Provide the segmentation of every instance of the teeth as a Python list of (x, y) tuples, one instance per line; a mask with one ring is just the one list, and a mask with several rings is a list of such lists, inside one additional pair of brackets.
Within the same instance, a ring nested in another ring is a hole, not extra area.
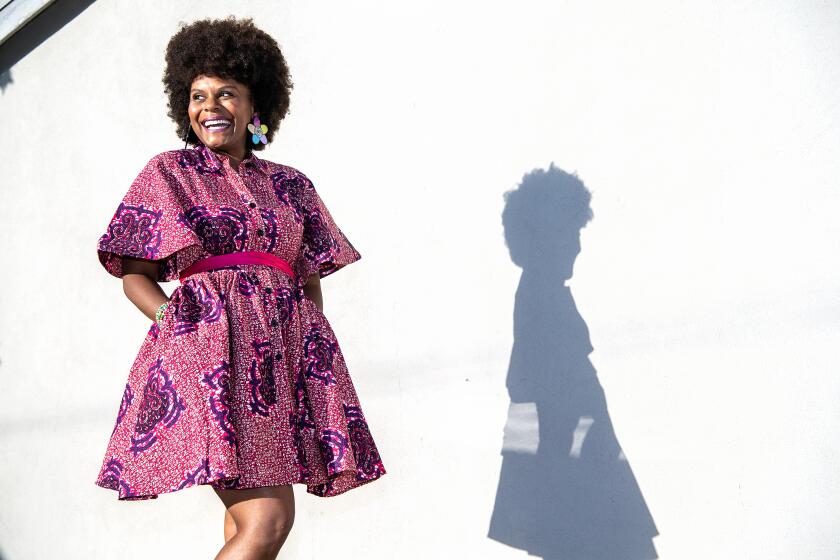
[(205, 121), (204, 125), (209, 128), (209, 127), (228, 126), (230, 125), (230, 121), (224, 120), (208, 120), (210, 121)]

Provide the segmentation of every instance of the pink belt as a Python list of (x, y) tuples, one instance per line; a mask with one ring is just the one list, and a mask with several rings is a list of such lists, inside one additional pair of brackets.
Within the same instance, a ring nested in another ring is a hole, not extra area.
[(247, 264), (261, 264), (271, 266), (280, 269), (295, 280), (295, 274), (289, 263), (283, 259), (270, 253), (259, 251), (242, 251), (208, 257), (200, 260), (183, 270), (179, 275), (179, 279), (182, 283), (184, 279), (193, 274), (209, 270), (232, 265)]

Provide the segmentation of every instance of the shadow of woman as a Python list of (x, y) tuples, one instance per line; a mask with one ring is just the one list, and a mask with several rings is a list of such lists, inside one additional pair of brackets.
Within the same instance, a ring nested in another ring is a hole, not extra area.
[(503, 220), (506, 241), (513, 262), (523, 269), (514, 305), (514, 340), (507, 378), (511, 406), (503, 443), (503, 460), (488, 537), (547, 559), (602, 560), (645, 560), (659, 558), (651, 540), (658, 532), (631, 469), (614, 433), (604, 393), (588, 356), (592, 350), (588, 329), (577, 309), (569, 287), (563, 283), (572, 276), (574, 262), (580, 251), (580, 231), (592, 218), (591, 195), (579, 178), (552, 165), (546, 170), (537, 169), (526, 175), (517, 188), (506, 193)]

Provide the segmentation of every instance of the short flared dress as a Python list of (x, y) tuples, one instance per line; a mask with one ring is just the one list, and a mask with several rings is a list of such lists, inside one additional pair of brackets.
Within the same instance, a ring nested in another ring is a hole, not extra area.
[(227, 157), (198, 142), (194, 147), (160, 153), (150, 160), (130, 186), (97, 244), (99, 261), (112, 276), (123, 277), (122, 256), (161, 261), (159, 282), (179, 280), (180, 272), (203, 258), (241, 251), (268, 252), (290, 263), (295, 277), (265, 264), (238, 264), (188, 275), (174, 290), (160, 324), (153, 321), (130, 368), (96, 485), (117, 491), (119, 500), (144, 500), (204, 483), (220, 490), (304, 483), (308, 493), (323, 497), (335, 496), (377, 479), (386, 473), (333, 328), (316, 304), (304, 294), (303, 284), (315, 272), (322, 278), (362, 257), (337, 225), (309, 178), (293, 167), (264, 160), (251, 153), (233, 170)]

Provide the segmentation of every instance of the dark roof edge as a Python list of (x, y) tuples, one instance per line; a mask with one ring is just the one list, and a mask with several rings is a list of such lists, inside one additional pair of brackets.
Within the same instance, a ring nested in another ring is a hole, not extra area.
[(0, 0), (0, 39), (0, 45), (29, 22), (42, 11), (56, 0)]

